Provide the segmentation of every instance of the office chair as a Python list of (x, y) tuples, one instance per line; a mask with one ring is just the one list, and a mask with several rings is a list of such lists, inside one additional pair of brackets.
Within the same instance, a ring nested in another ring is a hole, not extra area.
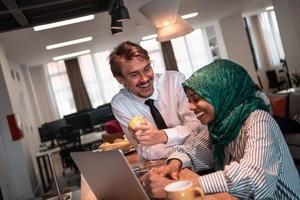
[[(73, 126), (66, 126), (59, 129), (59, 133), (57, 135), (56, 140), (58, 145), (61, 149), (61, 154), (63, 166), (64, 169), (70, 168), (75, 171), (75, 173), (79, 172), (79, 171), (76, 165), (70, 155), (71, 152), (85, 151), (84, 150), (81, 144), (80, 133), (80, 131), (75, 129)], [(65, 175), (65, 171), (63, 171), (63, 175)]]
[(111, 120), (105, 123), (104, 124), (104, 128), (107, 133), (102, 135), (102, 141), (105, 142), (113, 143), (115, 139), (123, 139), (123, 133), (121, 127), (119, 123), (116, 119), (112, 120)]
[(277, 91), (281, 89), (279, 88), (286, 82), (284, 81), (279, 81), (277, 77), (276, 71), (274, 70), (268, 70), (270, 71), (266, 71), (266, 73), (269, 83), (269, 88), (272, 89), (276, 89)]
[(112, 134), (118, 134), (122, 133), (122, 131), (121, 127), (119, 123), (116, 119), (114, 119), (109, 121), (105, 123), (104, 122), (104, 127), (107, 133)]

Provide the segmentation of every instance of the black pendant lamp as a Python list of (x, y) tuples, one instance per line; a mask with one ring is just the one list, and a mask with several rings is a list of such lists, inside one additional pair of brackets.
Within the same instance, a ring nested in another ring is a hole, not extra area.
[(122, 22), (127, 20), (130, 19), (129, 13), (127, 8), (124, 5), (124, 4), (123, 0), (118, 0), (118, 2), (116, 12), (116, 19), (118, 22)]

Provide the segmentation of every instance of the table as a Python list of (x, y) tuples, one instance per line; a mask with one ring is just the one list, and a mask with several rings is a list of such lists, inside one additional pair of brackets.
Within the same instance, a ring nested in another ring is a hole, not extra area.
[[(48, 156), (46, 155), (57, 153), (61, 151), (60, 147), (54, 147), (56, 148), (49, 149), (45, 151), (38, 152), (36, 155), (36, 158), (39, 172), (42, 184), (43, 190), (44, 192), (48, 192), (51, 186), (52, 181), (53, 177), (50, 167), (50, 161)], [(107, 131), (102, 131), (98, 132), (93, 132), (88, 134), (82, 135), (81, 136), (81, 143), (83, 146), (92, 144), (93, 143), (98, 142), (102, 140), (102, 135), (107, 133), (105, 132)]]
[[(87, 183), (82, 175), (81, 176), (81, 200), (97, 200), (97, 199)], [(207, 198), (204, 199), (210, 200), (208, 199), (215, 200), (236, 200), (238, 199), (234, 197), (228, 193), (224, 192), (223, 193), (219, 193), (206, 195)], [(180, 176), (179, 174), (180, 179), (185, 180), (183, 179), (188, 179), (200, 176), (189, 169), (185, 168), (180, 171)], [(135, 152), (126, 156), (126, 157), (128, 161), (131, 165), (136, 165), (139, 159), (138, 156), (139, 155)], [(198, 199), (200, 200), (200, 198), (196, 198)]]
[(296, 93), (299, 93), (300, 92), (300, 88), (289, 88), (289, 89), (277, 91), (276, 93), (279, 94)]

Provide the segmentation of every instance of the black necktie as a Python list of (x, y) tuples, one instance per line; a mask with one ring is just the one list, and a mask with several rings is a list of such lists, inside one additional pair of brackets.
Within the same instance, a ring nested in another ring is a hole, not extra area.
[(168, 128), (163, 118), (158, 110), (155, 106), (154, 104), (154, 100), (153, 99), (149, 99), (145, 101), (145, 104), (149, 106), (150, 108), (151, 113), (154, 120), (156, 124), (158, 129), (164, 129)]

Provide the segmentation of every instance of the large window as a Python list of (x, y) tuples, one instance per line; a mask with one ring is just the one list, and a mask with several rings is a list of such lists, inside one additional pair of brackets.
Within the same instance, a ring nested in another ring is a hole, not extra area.
[(201, 29), (198, 29), (185, 36), (174, 39), (171, 40), (175, 56), (177, 62), (178, 70), (183, 73), (187, 77), (189, 77), (193, 72), (202, 67), (213, 61), (212, 58), (210, 50), (208, 46), (208, 42), (206, 37), (203, 33)]
[(254, 48), (255, 56), (259, 69), (268, 68), (277, 68), (281, 66), (280, 59), (285, 59), (284, 51), (281, 40), (278, 26), (275, 14), (273, 10), (271, 11), (266, 11), (254, 16), (247, 17), (247, 24), (248, 24), (251, 37), (252, 44)]
[(281, 41), (279, 30), (277, 23), (276, 17), (274, 11), (266, 11), (268, 12), (263, 12), (259, 14), (259, 19), (260, 25), (262, 32), (263, 38), (265, 42), (268, 56), (270, 64), (274, 67), (279, 66), (280, 66), (280, 59), (284, 59), (285, 55), (284, 54), (283, 47)]
[(110, 102), (112, 98), (123, 86), (114, 78), (110, 69), (110, 66), (107, 58), (109, 57), (110, 51), (102, 51), (104, 52), (99, 52), (94, 54), (95, 66), (98, 78), (97, 79), (99, 83), (100, 87), (100, 93), (104, 103)]
[(92, 105), (94, 108), (100, 105), (103, 101), (100, 94), (100, 88), (97, 79), (96, 72), (93, 62), (92, 57), (90, 54), (86, 54), (88, 55), (85, 55), (78, 57), (78, 61), (79, 63), (82, 76), (85, 86), (86, 89)]
[(71, 113), (76, 112), (76, 109), (74, 99), (71, 88), (68, 76), (67, 75), (66, 68), (64, 62), (65, 61), (57, 61), (59, 62), (55, 62), (49, 63), (47, 64), (47, 68), (50, 80), (51, 86), (56, 103), (59, 113), (60, 117), (62, 117)]
[(159, 73), (161, 73), (165, 71), (165, 67), (160, 43), (154, 39), (149, 39), (151, 40), (141, 41), (140, 44), (141, 46), (148, 51), (149, 56), (151, 61), (154, 72)]
[(110, 68), (107, 58), (109, 55), (110, 51), (105, 51), (99, 52), (93, 55), (89, 54), (78, 57), (78, 59), (81, 71), (85, 86), (89, 95), (92, 105), (95, 108), (102, 104), (110, 102), (113, 96), (119, 91), (122, 86), (115, 79), (112, 74)]

